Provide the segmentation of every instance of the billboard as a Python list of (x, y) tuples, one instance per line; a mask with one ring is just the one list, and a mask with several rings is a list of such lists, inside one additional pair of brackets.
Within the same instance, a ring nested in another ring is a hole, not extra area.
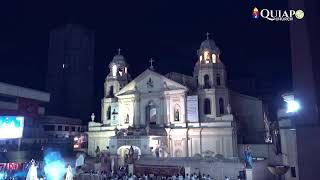
[(199, 122), (199, 118), (197, 117), (199, 117), (198, 106), (198, 96), (194, 95), (196, 96), (187, 96), (187, 118), (188, 122)]
[(0, 116), (0, 139), (8, 139), (21, 138), (23, 134), (24, 122), (24, 117), (18, 116)]

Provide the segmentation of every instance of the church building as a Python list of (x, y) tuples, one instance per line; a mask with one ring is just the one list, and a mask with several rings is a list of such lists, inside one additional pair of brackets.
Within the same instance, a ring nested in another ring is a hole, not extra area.
[[(101, 102), (101, 122), (95, 122), (93, 118), (88, 127), (88, 154), (94, 156), (97, 148), (108, 151), (113, 155), (123, 156), (131, 146), (139, 156), (174, 157), (212, 156), (221, 155), (227, 158), (238, 157), (237, 142), (237, 131), (235, 117), (233, 113), (233, 105), (232, 96), (237, 94), (231, 93), (227, 86), (227, 74), (223, 63), (220, 57), (220, 50), (212, 39), (208, 38), (202, 42), (197, 53), (198, 57), (195, 61), (193, 76), (184, 75), (175, 72), (162, 75), (155, 71), (151, 59), (151, 66), (135, 78), (131, 79), (127, 62), (124, 56), (119, 52), (109, 64), (109, 71), (104, 84), (104, 96)], [(257, 111), (258, 115), (254, 121), (262, 121), (262, 109)], [(254, 98), (245, 95), (237, 98), (237, 100)], [(241, 106), (240, 102), (234, 102), (235, 106)], [(234, 109), (241, 111), (242, 107)]]

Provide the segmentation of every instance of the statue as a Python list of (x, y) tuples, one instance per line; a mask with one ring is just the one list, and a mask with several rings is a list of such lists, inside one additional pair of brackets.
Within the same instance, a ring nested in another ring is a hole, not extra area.
[(100, 149), (98, 145), (95, 151), (96, 153), (96, 161), (97, 163), (100, 162), (100, 156), (101, 158)]
[(112, 175), (114, 172), (114, 168), (115, 162), (114, 157), (112, 157), (111, 162), (111, 169)]
[(175, 116), (174, 120), (177, 121), (179, 121), (179, 110), (177, 108), (175, 111)]
[(128, 160), (128, 164), (133, 164), (134, 162), (134, 150), (132, 145), (129, 150)]
[(264, 120), (266, 133), (265, 142), (268, 143), (272, 143), (272, 139), (270, 131), (270, 122), (267, 117), (266, 113), (264, 111), (264, 113), (263, 117), (264, 115)]
[(68, 165), (66, 172), (66, 176), (65, 180), (73, 180), (73, 176), (72, 169), (70, 165)]
[(244, 152), (245, 166), (247, 169), (252, 169), (252, 163), (253, 165), (252, 156), (249, 145), (247, 145), (245, 150)]
[(150, 129), (149, 125), (147, 125), (146, 130), (146, 134), (149, 135)]
[(31, 165), (27, 174), (26, 180), (38, 180), (37, 173), (37, 168), (39, 168), (35, 165), (35, 161), (32, 159), (31, 161)]
[(95, 118), (95, 114), (93, 112), (91, 115), (91, 121), (94, 122)]
[(227, 106), (227, 110), (228, 114), (231, 114), (231, 105), (229, 103)]
[(126, 115), (125, 124), (127, 124), (129, 123), (129, 114)]

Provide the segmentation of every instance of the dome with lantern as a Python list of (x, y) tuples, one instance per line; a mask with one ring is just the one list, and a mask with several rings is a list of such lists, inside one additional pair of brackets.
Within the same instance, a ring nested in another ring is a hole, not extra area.
[(208, 38), (201, 43), (199, 51), (202, 52), (206, 50), (208, 50), (212, 52), (210, 53), (220, 54), (220, 49), (216, 46), (215, 42), (211, 39)]
[(210, 52), (210, 54), (220, 55), (220, 50), (217, 46), (215, 42), (208, 36), (211, 34), (207, 33), (206, 34), (207, 38), (201, 43), (200, 48), (198, 51), (198, 55), (200, 55), (204, 53), (206, 51)]
[(209, 33), (207, 33), (207, 38), (201, 43), (200, 48), (198, 51), (198, 53), (199, 61), (196, 63), (203, 64), (213, 64), (220, 63), (220, 50), (216, 45), (216, 44), (213, 40), (209, 38)]

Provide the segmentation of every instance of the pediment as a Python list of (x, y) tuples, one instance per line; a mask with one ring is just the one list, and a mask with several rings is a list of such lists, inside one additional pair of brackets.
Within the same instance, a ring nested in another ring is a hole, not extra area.
[(147, 69), (119, 91), (116, 95), (117, 96), (132, 94), (137, 93), (135, 92), (143, 93), (158, 92), (163, 91), (178, 90), (182, 90), (187, 91), (188, 89), (187, 87), (164, 76), (158, 73), (151, 70)]

